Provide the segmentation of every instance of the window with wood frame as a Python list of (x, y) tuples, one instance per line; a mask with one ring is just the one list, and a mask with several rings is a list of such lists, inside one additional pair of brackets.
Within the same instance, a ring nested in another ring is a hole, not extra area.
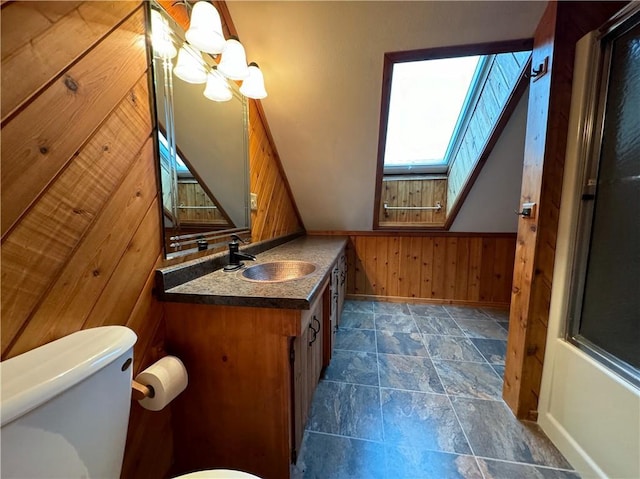
[(378, 153), (378, 161), (373, 229), (448, 229), (527, 85), (525, 74), (529, 69), (532, 40), (517, 40), (506, 42), (449, 47), (385, 54)]

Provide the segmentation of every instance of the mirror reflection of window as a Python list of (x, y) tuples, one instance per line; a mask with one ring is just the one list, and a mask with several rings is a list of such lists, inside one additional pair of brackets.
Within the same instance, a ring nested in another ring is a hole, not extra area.
[[(232, 97), (226, 102), (213, 101), (204, 95), (206, 85), (189, 83), (175, 74), (175, 67), (184, 44), (185, 32), (156, 2), (150, 2), (152, 26), (151, 38), (154, 51), (153, 71), (155, 111), (157, 115), (158, 159), (161, 181), (165, 235), (165, 252), (167, 258), (196, 251), (204, 238), (207, 243), (206, 247), (214, 247), (227, 242), (229, 233), (249, 233), (250, 221), (248, 141), (248, 103), (235, 82), (226, 82)], [(218, 57), (204, 53), (198, 57), (207, 72), (216, 67)]]
[(192, 241), (199, 239), (209, 232), (229, 229), (234, 227), (224, 212), (216, 202), (215, 198), (206, 191), (192, 173), (179, 152), (175, 155), (176, 185), (175, 196), (171, 194), (173, 181), (171, 166), (170, 147), (166, 138), (162, 132), (158, 132), (161, 173), (163, 196), (165, 230), (169, 239), (169, 246), (174, 249), (178, 248), (176, 236), (184, 236), (197, 235), (198, 238), (184, 238), (191, 241), (186, 246), (192, 245)]

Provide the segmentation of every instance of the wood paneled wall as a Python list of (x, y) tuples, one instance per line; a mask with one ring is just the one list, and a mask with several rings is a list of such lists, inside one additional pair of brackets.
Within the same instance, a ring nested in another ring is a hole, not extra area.
[[(212, 225), (218, 228), (229, 227), (233, 227), (215, 203), (203, 188), (198, 180), (178, 180), (178, 213), (181, 224), (186, 225)], [(202, 207), (200, 208), (188, 208), (189, 207)], [(187, 208), (182, 208), (179, 206), (186, 206)]]
[(510, 300), (515, 243), (515, 234), (435, 233), (417, 233), (347, 232), (350, 238), (347, 248), (348, 274), (347, 283), (347, 294), (353, 297), (385, 298), (406, 301), (507, 306)]
[[(384, 228), (410, 225), (416, 227), (444, 227), (446, 216), (447, 194), (447, 178), (425, 178), (417, 179), (386, 177), (383, 179), (379, 215), (379, 226)], [(443, 208), (439, 210), (413, 210), (409, 209), (397, 210), (387, 210), (385, 215), (384, 205), (385, 203), (392, 207), (417, 207), (434, 206), (439, 202)]]
[[(141, 2), (88, 2), (7, 2), (2, 4), (2, 134), (2, 300), (2, 359), (6, 359), (80, 329), (104, 325), (127, 325), (137, 333), (134, 374), (163, 354), (164, 332), (162, 307), (152, 296), (155, 266), (162, 257), (160, 214), (155, 162), (153, 153), (144, 30), (145, 20)], [(173, 459), (169, 409), (158, 414), (145, 411), (133, 403), (123, 477), (164, 477)]]
[(281, 167), (279, 157), (268, 132), (268, 127), (259, 113), (259, 108), (256, 100), (250, 100), (249, 104), (250, 126), (249, 138), (250, 158), (250, 190), (258, 195), (258, 210), (251, 213), (251, 230), (252, 242), (261, 241), (270, 239), (304, 230), (304, 228)]
[(519, 418), (536, 419), (546, 341), (560, 203), (562, 188), (575, 51), (575, 43), (588, 32), (597, 28), (624, 6), (625, 2), (549, 2), (535, 33), (532, 65), (540, 65), (548, 56), (549, 72), (530, 84), (529, 103), (521, 195), (521, 203), (534, 201), (538, 206), (538, 215), (533, 218), (519, 220), (509, 332), (503, 398)]

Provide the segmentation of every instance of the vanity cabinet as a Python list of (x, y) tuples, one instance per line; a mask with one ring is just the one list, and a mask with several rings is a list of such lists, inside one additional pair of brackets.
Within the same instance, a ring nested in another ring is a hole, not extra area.
[(175, 465), (172, 475), (200, 469), (221, 468), (244, 470), (265, 479), (285, 479), (290, 477), (290, 464), (296, 460), (312, 400), (325, 360), (324, 338), (329, 326), (329, 317), (323, 306), (329, 290), (327, 280), (308, 310), (228, 306), (188, 303), (164, 303), (167, 352), (182, 359), (189, 374), (189, 387), (171, 404)]
[(346, 260), (346, 253), (343, 249), (331, 269), (329, 287), (325, 293), (324, 305), (327, 311), (329, 330), (325, 331), (324, 338), (325, 343), (324, 347), (325, 367), (329, 364), (334, 347), (335, 335), (339, 327), (342, 312), (344, 305), (346, 290), (346, 269), (347, 265)]

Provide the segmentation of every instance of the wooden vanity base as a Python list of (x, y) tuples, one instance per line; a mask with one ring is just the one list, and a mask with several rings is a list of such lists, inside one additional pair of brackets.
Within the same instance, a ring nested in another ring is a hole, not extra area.
[(219, 468), (234, 469), (251, 473), (265, 479), (284, 479), (290, 477), (290, 466), (299, 448), (311, 400), (327, 353), (322, 346), (325, 328), (330, 328), (330, 315), (323, 315), (323, 304), (331, 293), (326, 284), (310, 310), (279, 309), (176, 303), (164, 303), (167, 331), (167, 351), (182, 359), (189, 374), (189, 387), (171, 404), (176, 464), (172, 473), (181, 474), (197, 470)]

